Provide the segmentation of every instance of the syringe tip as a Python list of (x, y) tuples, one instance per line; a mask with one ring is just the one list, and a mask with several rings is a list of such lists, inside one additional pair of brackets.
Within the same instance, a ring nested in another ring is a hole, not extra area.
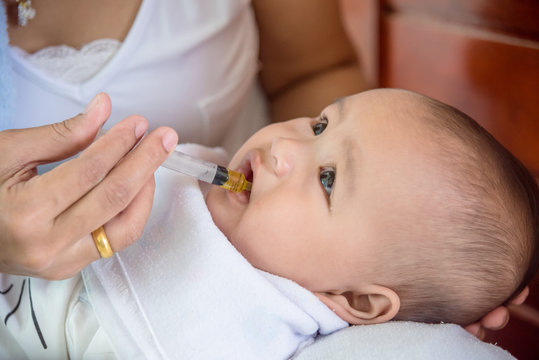
[(252, 186), (251, 182), (247, 181), (244, 174), (234, 171), (227, 169), (226, 168), (227, 172), (228, 178), (226, 182), (220, 186), (228, 190), (236, 192), (250, 191)]

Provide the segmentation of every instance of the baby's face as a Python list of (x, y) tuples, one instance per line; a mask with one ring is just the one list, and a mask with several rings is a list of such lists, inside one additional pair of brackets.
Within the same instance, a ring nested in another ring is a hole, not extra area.
[(232, 243), (255, 267), (293, 280), (312, 291), (325, 291), (370, 280), (368, 270), (376, 260), (379, 237), (394, 220), (396, 212), (415, 212), (409, 188), (423, 186), (417, 173), (422, 165), (421, 142), (417, 140), (417, 122), (412, 115), (417, 104), (414, 96), (396, 90), (378, 90), (360, 94), (337, 101), (326, 108), (318, 118), (301, 118), (265, 127), (250, 138), (233, 157), (229, 167), (245, 174), (253, 183), (252, 191), (237, 194), (215, 187), (208, 193), (207, 202), (214, 221)]

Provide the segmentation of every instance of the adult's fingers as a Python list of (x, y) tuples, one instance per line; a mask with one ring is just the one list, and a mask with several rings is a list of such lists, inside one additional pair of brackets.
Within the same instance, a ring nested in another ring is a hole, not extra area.
[(9, 130), (2, 132), (2, 141), (0, 141), (0, 153), (10, 155), (2, 158), (3, 168), (8, 168), (18, 170), (28, 166), (33, 167), (38, 164), (56, 161), (67, 158), (77, 153), (86, 147), (93, 141), (98, 130), (109, 117), (111, 109), (110, 97), (103, 93), (99, 93), (91, 102), (83, 113), (67, 120), (49, 125), (32, 128)]
[(44, 174), (38, 179), (40, 183), (38, 188), (47, 189), (47, 194), (42, 196), (48, 199), (50, 206), (47, 210), (55, 217), (81, 198), (99, 183), (109, 172), (134, 146), (147, 129), (147, 121), (139, 116), (130, 116), (116, 125), (78, 156), (60, 165), (54, 169)]
[(522, 304), (525, 301), (529, 294), (529, 286), (526, 286), (517, 296), (510, 301), (511, 304), (518, 305)]
[[(510, 316), (509, 309), (505, 306), (500, 306), (485, 315), (480, 321), (480, 327), (491, 330), (498, 330), (504, 328), (510, 320)], [(510, 305), (519, 305), (523, 303), (526, 299), (529, 293), (529, 287), (526, 286), (515, 298), (510, 301)]]
[(480, 324), (481, 323), (476, 322), (465, 327), (466, 332), (467, 331), (478, 338), (478, 339), (482, 339), (484, 334), (484, 333)]
[(177, 134), (170, 128), (163, 127), (155, 130), (139, 142), (138, 146), (117, 164), (102, 181), (82, 198), (57, 217), (55, 227), (73, 234), (78, 233), (82, 235), (91, 231), (107, 222), (128, 206), (144, 185), (150, 179), (157, 168), (167, 157), (177, 143)]
[[(112, 219), (108, 223), (103, 225), (105, 232), (114, 252), (120, 251), (140, 238), (143, 232), (144, 226), (151, 211), (155, 186), (155, 182), (153, 177), (151, 177), (127, 208)], [(90, 263), (100, 258), (100, 256), (92, 237), (91, 234), (87, 234), (77, 241), (71, 244), (63, 251), (58, 256), (54, 264), (41, 273), (40, 276), (51, 280), (60, 280), (73, 276), (85, 267)]]
[(481, 325), (485, 328), (491, 330), (497, 330), (502, 328), (508, 323), (509, 319), (509, 312), (507, 308), (502, 306), (496, 308), (484, 316), (481, 320)]
[(116, 252), (120, 251), (138, 240), (142, 235), (146, 223), (152, 209), (155, 186), (155, 181), (153, 175), (150, 178), (126, 209), (110, 220), (106, 225), (106, 233), (112, 248)]

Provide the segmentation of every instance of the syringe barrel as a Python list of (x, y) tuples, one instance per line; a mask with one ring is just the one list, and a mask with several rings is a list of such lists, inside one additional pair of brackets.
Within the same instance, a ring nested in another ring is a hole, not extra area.
[(213, 163), (200, 159), (191, 156), (178, 151), (173, 151), (165, 161), (162, 166), (196, 178), (204, 182), (212, 183), (217, 171), (217, 165)]

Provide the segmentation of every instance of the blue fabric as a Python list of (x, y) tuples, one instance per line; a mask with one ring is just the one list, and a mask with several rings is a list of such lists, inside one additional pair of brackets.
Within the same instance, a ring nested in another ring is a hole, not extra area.
[(14, 96), (14, 90), (12, 76), (12, 70), (10, 64), (9, 50), (8, 45), (7, 22), (5, 9), (1, 1), (0, 4), (0, 131), (11, 127), (10, 121), (12, 113), (12, 108)]

